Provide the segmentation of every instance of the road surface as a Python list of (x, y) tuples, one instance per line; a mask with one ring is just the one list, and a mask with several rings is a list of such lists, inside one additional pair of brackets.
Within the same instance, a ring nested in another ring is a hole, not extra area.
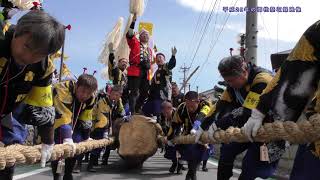
[[(107, 180), (112, 179), (119, 180), (123, 179), (132, 180), (161, 180), (159, 179), (168, 180), (184, 180), (186, 172), (184, 170), (182, 175), (172, 174), (167, 171), (171, 165), (171, 161), (163, 158), (163, 154), (158, 153), (153, 156), (146, 161), (141, 169), (134, 169), (128, 170), (125, 166), (123, 162), (118, 156), (116, 152), (112, 152), (110, 156), (109, 162), (110, 162), (108, 166), (99, 166), (95, 169), (98, 171), (94, 173), (90, 172), (86, 172), (86, 164), (85, 162), (82, 168), (82, 172), (78, 174), (74, 174), (74, 179), (89, 180)], [(36, 168), (40, 165), (33, 165), (35, 166), (19, 167), (17, 168), (14, 179), (17, 180), (53, 180), (50, 167), (44, 169), (40, 169)], [(198, 171), (198, 179), (205, 180), (212, 180), (216, 179), (217, 167), (217, 162), (211, 159), (208, 163), (209, 172)], [(234, 180), (239, 176), (240, 170), (234, 170), (234, 178), (231, 179)]]

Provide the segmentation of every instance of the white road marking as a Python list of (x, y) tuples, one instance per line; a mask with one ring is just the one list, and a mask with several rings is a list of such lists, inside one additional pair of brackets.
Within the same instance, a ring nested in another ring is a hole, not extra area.
[(29, 172), (17, 175), (16, 174), (13, 178), (13, 180), (17, 180), (31, 176), (42, 173), (43, 172), (45, 172), (51, 170), (51, 169), (50, 167), (46, 167), (46, 168), (37, 169)]

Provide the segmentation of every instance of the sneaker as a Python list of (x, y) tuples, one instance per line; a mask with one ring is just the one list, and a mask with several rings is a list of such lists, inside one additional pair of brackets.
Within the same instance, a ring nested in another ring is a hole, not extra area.
[(206, 167), (202, 167), (202, 171), (207, 172), (208, 172), (208, 168)]
[(177, 167), (177, 164), (175, 163), (173, 163), (169, 170), (170, 173), (174, 173)]

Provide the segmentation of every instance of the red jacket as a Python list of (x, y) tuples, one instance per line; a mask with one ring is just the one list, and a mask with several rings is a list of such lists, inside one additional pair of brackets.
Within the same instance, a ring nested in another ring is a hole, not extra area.
[[(129, 63), (130, 65), (127, 69), (127, 75), (130, 76), (136, 76), (136, 77), (140, 76), (141, 70), (140, 63), (141, 59), (140, 58), (140, 41), (134, 36), (131, 38), (127, 38), (128, 45), (130, 49), (129, 59)], [(148, 50), (150, 55), (150, 64), (151, 66), (152, 58), (152, 51), (148, 46)], [(149, 70), (148, 73), (148, 78), (150, 81), (149, 76)]]

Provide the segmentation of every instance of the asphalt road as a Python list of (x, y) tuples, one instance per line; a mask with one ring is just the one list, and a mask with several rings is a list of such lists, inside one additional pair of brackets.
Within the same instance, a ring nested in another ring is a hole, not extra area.
[[(182, 175), (173, 174), (169, 173), (168, 169), (171, 165), (171, 162), (163, 157), (163, 154), (158, 153), (152, 157), (147, 160), (144, 164), (142, 168), (138, 169), (127, 169), (124, 163), (114, 151), (110, 156), (109, 165), (107, 166), (99, 166), (95, 168), (98, 170), (94, 173), (90, 172), (86, 172), (86, 164), (85, 162), (82, 168), (82, 172), (78, 174), (74, 174), (74, 179), (89, 180), (107, 180), (112, 179), (119, 180), (123, 179), (132, 180), (158, 180), (162, 179), (169, 180), (184, 180), (186, 172), (184, 170)], [(31, 180), (49, 180), (53, 179), (51, 173), (50, 167), (43, 169), (39, 169), (37, 164), (33, 166), (23, 167), (18, 167), (16, 171), (14, 179)], [(198, 179), (205, 180), (212, 180), (216, 179), (217, 167), (217, 163), (213, 160), (208, 161), (208, 172), (198, 171)], [(234, 176), (231, 180), (236, 180), (239, 174), (239, 170), (234, 170)]]

